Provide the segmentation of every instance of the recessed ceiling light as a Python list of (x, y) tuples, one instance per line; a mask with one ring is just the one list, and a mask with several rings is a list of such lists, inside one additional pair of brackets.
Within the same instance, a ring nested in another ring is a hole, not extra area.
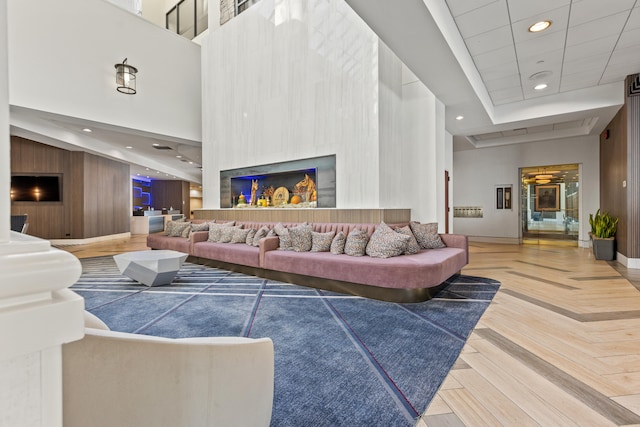
[(182, 156), (180, 155), (176, 155), (176, 158), (182, 158)]
[(543, 83), (536, 85), (533, 89), (538, 91), (546, 89), (549, 86), (545, 83)]
[(457, 120), (459, 121), (464, 119), (464, 116), (460, 115), (456, 117), (456, 121)]
[(160, 144), (158, 143), (153, 143), (152, 146), (157, 147), (155, 146), (160, 146)]
[(82, 131), (89, 133), (93, 132), (92, 131), (92, 129), (88, 128), (83, 128)]
[(189, 161), (189, 164), (193, 164), (193, 161)]
[(546, 29), (551, 25), (551, 21), (545, 20), (544, 21), (540, 21), (535, 23), (528, 28), (529, 33), (530, 32), (540, 32)]
[(134, 148), (131, 146), (126, 146), (125, 148), (130, 149)]

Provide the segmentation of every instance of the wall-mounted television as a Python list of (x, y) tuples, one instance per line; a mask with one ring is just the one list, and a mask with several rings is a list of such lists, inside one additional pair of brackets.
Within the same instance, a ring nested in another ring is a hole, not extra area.
[(59, 202), (62, 200), (61, 195), (61, 175), (12, 175), (11, 180), (11, 200), (14, 202)]

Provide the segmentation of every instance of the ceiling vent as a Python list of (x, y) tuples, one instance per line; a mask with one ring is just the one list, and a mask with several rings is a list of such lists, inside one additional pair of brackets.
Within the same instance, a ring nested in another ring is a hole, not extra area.
[(163, 146), (159, 145), (157, 146), (153, 146), (153, 148), (160, 150), (172, 150), (172, 148), (168, 146)]

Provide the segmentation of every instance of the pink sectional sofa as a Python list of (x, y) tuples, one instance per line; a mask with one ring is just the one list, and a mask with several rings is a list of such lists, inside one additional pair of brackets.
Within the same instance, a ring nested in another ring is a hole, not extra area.
[[(191, 254), (190, 261), (243, 272), (271, 279), (345, 293), (396, 302), (413, 302), (428, 300), (443, 287), (448, 278), (459, 273), (468, 262), (468, 239), (465, 235), (445, 234), (439, 235), (447, 247), (436, 249), (422, 249), (419, 253), (388, 258), (376, 258), (365, 256), (336, 255), (329, 252), (300, 252), (279, 250), (279, 237), (273, 236), (261, 239), (258, 247), (242, 244), (208, 242), (208, 231), (192, 232), (190, 238), (168, 237), (161, 233), (148, 235), (147, 244), (151, 249), (172, 249)], [(315, 223), (312, 230), (317, 232), (342, 231), (347, 235), (354, 228), (365, 230), (371, 236), (378, 224), (330, 223)], [(277, 223), (240, 221), (235, 224), (257, 229), (263, 226), (273, 228)], [(286, 227), (300, 225), (284, 223)]]

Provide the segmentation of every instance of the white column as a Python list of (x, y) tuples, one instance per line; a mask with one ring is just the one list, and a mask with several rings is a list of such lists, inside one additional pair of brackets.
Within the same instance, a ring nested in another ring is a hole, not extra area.
[(10, 231), (10, 151), (9, 118), (8, 70), (7, 11), (7, 0), (0, 0), (0, 244), (8, 242)]
[(83, 315), (84, 302), (82, 298), (66, 288), (76, 281), (81, 271), (80, 263), (73, 255), (51, 248), (49, 242), (30, 236), (10, 231), (10, 159), (7, 15), (7, 0), (0, 1), (0, 279), (0, 426), (21, 426), (62, 427), (62, 379), (61, 344), (82, 338), (84, 332)]

